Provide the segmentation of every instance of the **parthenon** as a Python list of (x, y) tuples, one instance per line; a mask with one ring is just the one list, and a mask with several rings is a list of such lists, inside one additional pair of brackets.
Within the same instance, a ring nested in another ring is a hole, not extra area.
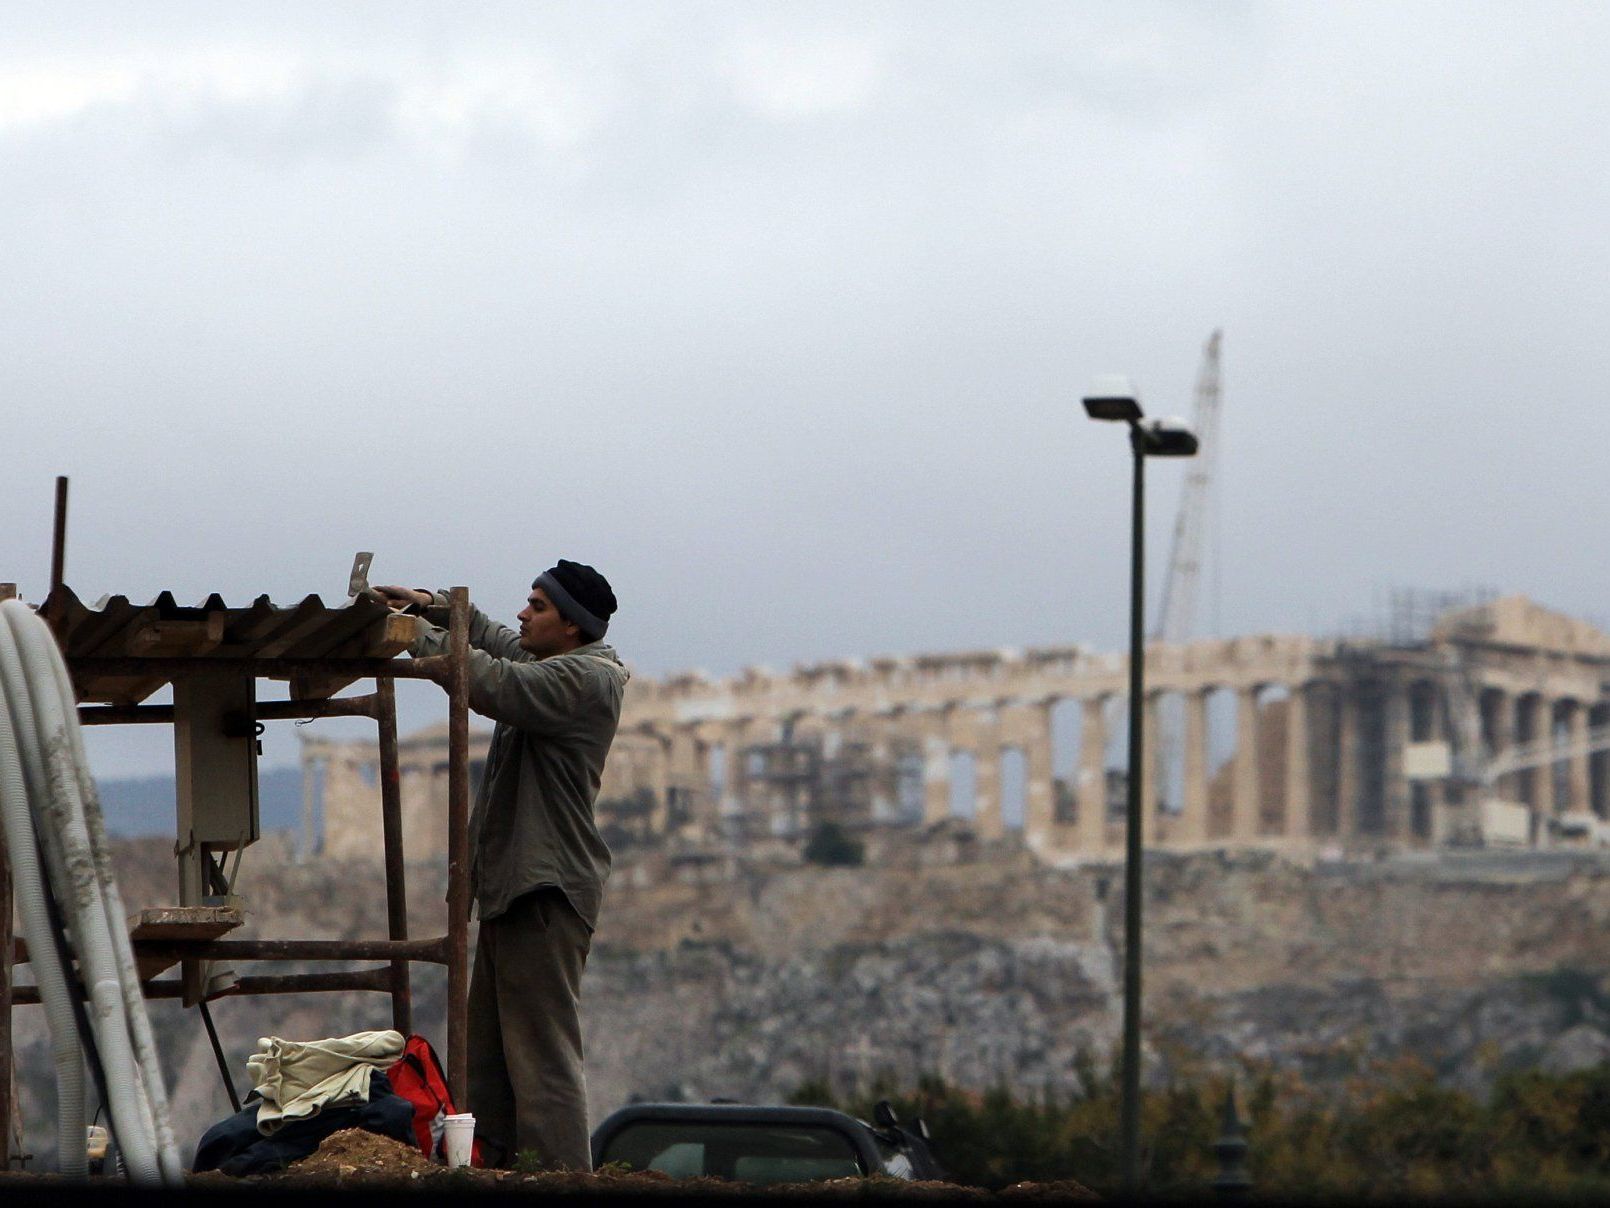
[[(1268, 635), (1153, 646), (1146, 652), (1148, 764), (1140, 793), (1147, 844), (1160, 848), (1257, 847), (1351, 850), (1481, 843), (1491, 825), (1482, 803), (1501, 800), (1524, 823), (1514, 841), (1547, 845), (1566, 823), (1610, 818), (1610, 634), (1517, 595), (1445, 610), (1420, 633), (1368, 640)], [(1112, 858), (1122, 847), (1124, 656), (1060, 647), (824, 662), (779, 675), (752, 668), (728, 680), (692, 674), (632, 681), (597, 807), (611, 843), (711, 850), (796, 842), (827, 821), (855, 832), (914, 830), (950, 822), (983, 841), (1013, 839), (1050, 858)], [(323, 796), (322, 851), (352, 857), (371, 850), (378, 799), (374, 745), (310, 741), (302, 751), (309, 813)], [(402, 742), (405, 833), (412, 858), (440, 858), (446, 737), (427, 731)]]

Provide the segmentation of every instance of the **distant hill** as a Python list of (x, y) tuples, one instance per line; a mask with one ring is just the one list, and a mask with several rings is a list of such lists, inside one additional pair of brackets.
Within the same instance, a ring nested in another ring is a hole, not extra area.
[[(148, 777), (98, 780), (97, 785), (109, 833), (119, 837), (158, 835), (173, 836), (175, 825), (175, 783), (172, 774)], [(263, 770), (259, 772), (260, 824), (263, 831), (298, 829), (301, 824), (302, 773), (297, 766)]]

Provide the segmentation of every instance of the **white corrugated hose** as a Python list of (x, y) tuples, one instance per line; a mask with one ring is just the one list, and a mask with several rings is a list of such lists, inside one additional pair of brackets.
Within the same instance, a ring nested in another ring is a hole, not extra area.
[(56, 957), (55, 935), (46, 908), (45, 883), (58, 905), (85, 985), (87, 1014), (106, 1081), (107, 1108), (132, 1182), (147, 1186), (183, 1186), (183, 1168), (172, 1133), (165, 1091), (113, 871), (95, 787), (88, 771), (74, 697), (64, 662), (48, 627), (22, 601), (0, 601), (0, 716), (0, 799), (21, 919), (49, 1022), (58, 1075), (58, 1141), (61, 1173), (81, 1176), (86, 1172), (82, 1059), (64, 970)]

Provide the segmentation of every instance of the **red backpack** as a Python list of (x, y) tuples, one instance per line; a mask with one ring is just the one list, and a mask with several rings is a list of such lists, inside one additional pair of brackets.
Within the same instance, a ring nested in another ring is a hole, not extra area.
[[(414, 1104), (414, 1131), (421, 1151), (428, 1157), (440, 1157), (446, 1115), (457, 1112), (453, 1104), (442, 1066), (432, 1046), (423, 1036), (415, 1034), (406, 1038), (402, 1057), (385, 1072), (394, 1092)], [(472, 1148), (471, 1166), (483, 1166), (482, 1145), (477, 1139)]]

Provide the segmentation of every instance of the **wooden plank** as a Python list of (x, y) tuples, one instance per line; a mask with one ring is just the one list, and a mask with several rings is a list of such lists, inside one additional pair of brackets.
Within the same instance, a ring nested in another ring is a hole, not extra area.
[[(243, 918), (239, 908), (210, 906), (165, 906), (145, 909), (130, 917), (129, 928), (140, 979), (146, 981), (179, 962), (171, 953), (171, 946), (177, 942), (204, 942), (216, 939), (242, 924)], [(159, 954), (141, 950), (147, 944), (168, 946), (170, 951)]]
[[(136, 963), (143, 981), (177, 963), (177, 958), (165, 955), (152, 957), (139, 951), (143, 943), (167, 945), (186, 942), (206, 942), (216, 939), (242, 924), (243, 916), (239, 908), (206, 906), (194, 907), (171, 906), (148, 908), (130, 916), (128, 922), (130, 937), (136, 952)], [(27, 946), (21, 937), (15, 937), (12, 945), (14, 963), (26, 963), (29, 958)]]
[(125, 654), (136, 657), (165, 657), (203, 654), (216, 648), (221, 642), (224, 634), (225, 614), (219, 611), (210, 613), (203, 620), (153, 620), (130, 632), (125, 644)]
[(356, 637), (330, 653), (325, 657), (340, 658), (352, 657), (373, 658), (391, 658), (405, 650), (413, 641), (417, 631), (416, 619), (411, 616), (393, 613), (377, 618)]
[[(406, 650), (416, 636), (417, 626), (412, 615), (390, 614), (376, 618), (358, 635), (334, 649), (325, 657), (390, 659)], [(326, 699), (359, 677), (305, 676), (292, 676), (292, 697), (303, 699)]]
[[(155, 610), (146, 610), (139, 623), (125, 631), (122, 644), (125, 656), (152, 658), (207, 654), (219, 645), (224, 633), (226, 615), (223, 611), (210, 612), (204, 620), (156, 620)], [(169, 682), (169, 676), (98, 676), (75, 672), (69, 660), (69, 669), (79, 701), (93, 703), (138, 704)]]
[(143, 909), (128, 919), (130, 940), (206, 940), (215, 939), (241, 925), (243, 918), (240, 908), (220, 906), (163, 906)]
[(384, 618), (384, 626), (380, 627), (371, 645), (365, 652), (365, 657), (393, 657), (407, 650), (418, 635), (418, 626), (414, 617), (400, 614), (391, 614)]

